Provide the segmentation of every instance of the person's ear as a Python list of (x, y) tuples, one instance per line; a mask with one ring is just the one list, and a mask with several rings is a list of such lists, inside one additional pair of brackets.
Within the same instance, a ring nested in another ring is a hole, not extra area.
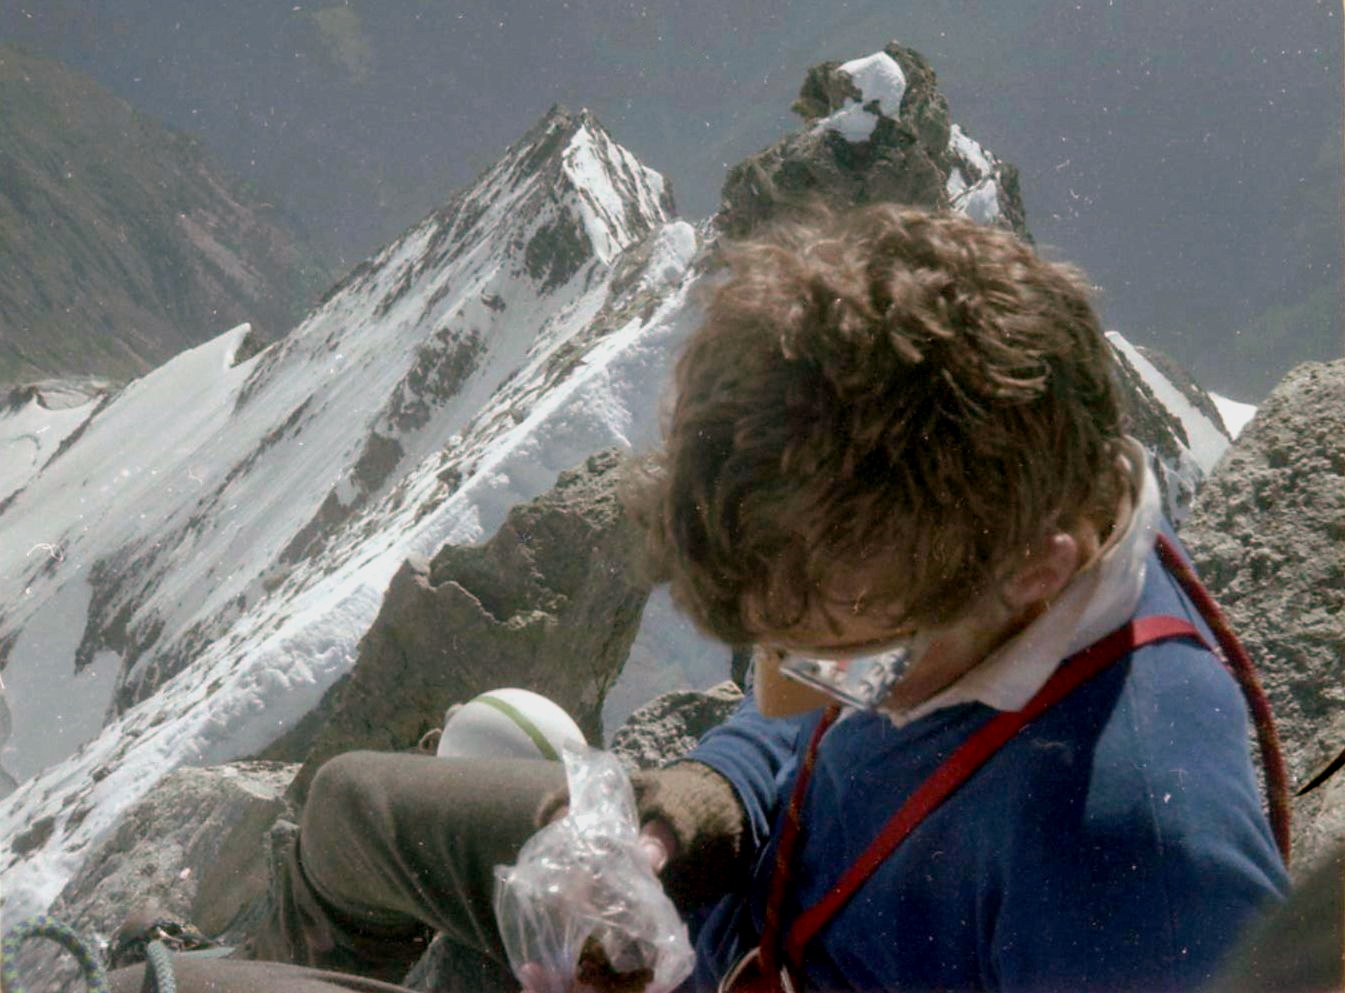
[(1057, 532), (1044, 538), (1032, 548), (1021, 566), (1012, 573), (1002, 588), (1002, 597), (1007, 606), (1016, 612), (1047, 603), (1061, 591), (1082, 565), (1083, 551), (1077, 537), (1066, 532)]

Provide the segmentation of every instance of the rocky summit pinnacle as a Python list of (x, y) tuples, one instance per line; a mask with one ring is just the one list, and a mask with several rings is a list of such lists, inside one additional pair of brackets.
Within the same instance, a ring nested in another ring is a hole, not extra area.
[(807, 125), (730, 170), (724, 185), (716, 223), (729, 236), (741, 237), (782, 211), (816, 202), (834, 207), (888, 201), (933, 209), (956, 209), (983, 223), (1002, 225), (1030, 241), (1015, 167), (996, 158), (952, 121), (932, 68), (920, 53), (893, 42), (877, 53), (843, 63), (829, 61), (809, 69), (793, 107)]

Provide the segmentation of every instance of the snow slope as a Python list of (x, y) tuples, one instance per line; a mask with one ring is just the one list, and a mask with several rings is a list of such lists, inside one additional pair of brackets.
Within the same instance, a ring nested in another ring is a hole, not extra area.
[(1256, 405), (1228, 398), (1216, 393), (1209, 393), (1231, 438), (1236, 439), (1246, 425), (1255, 415), (1258, 409)]
[[(1167, 357), (1138, 347), (1116, 331), (1106, 332), (1117, 361), (1122, 383), (1137, 394), (1133, 431), (1156, 456), (1170, 520), (1181, 523), (1201, 482), (1211, 473), (1231, 443), (1237, 429), (1250, 417), (1250, 405), (1231, 406), (1205, 391)], [(1237, 428), (1230, 432), (1221, 413), (1226, 408), (1236, 420)]]
[(1132, 344), (1117, 332), (1108, 332), (1108, 340), (1141, 375), (1160, 401), (1178, 420), (1186, 431), (1191, 459), (1203, 474), (1208, 474), (1219, 460), (1232, 440), (1222, 424), (1217, 424), (1205, 413), (1198, 409), (1179, 387)]
[(0, 399), (0, 507), (10, 497), (25, 487), (70, 436), (91, 416), (104, 394), (101, 390), (50, 381), (16, 392), (5, 402)]

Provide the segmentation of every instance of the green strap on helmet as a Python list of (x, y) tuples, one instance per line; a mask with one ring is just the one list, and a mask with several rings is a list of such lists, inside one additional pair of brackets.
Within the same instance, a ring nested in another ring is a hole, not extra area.
[(517, 708), (503, 700), (489, 694), (484, 694), (477, 697), (474, 701), (488, 705), (514, 722), (532, 741), (544, 758), (552, 760), (559, 760), (559, 754), (537, 726)]

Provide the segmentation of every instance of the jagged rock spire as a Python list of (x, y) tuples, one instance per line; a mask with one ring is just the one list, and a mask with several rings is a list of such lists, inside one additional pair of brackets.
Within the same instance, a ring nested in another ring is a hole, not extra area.
[(919, 53), (893, 42), (877, 54), (843, 63), (830, 61), (809, 69), (793, 108), (808, 125), (731, 169), (724, 185), (717, 224), (726, 234), (739, 238), (780, 212), (813, 200), (836, 207), (888, 201), (933, 209), (958, 209), (983, 222), (1004, 225), (1030, 241), (1015, 168), (994, 157), (954, 125), (930, 64)]

